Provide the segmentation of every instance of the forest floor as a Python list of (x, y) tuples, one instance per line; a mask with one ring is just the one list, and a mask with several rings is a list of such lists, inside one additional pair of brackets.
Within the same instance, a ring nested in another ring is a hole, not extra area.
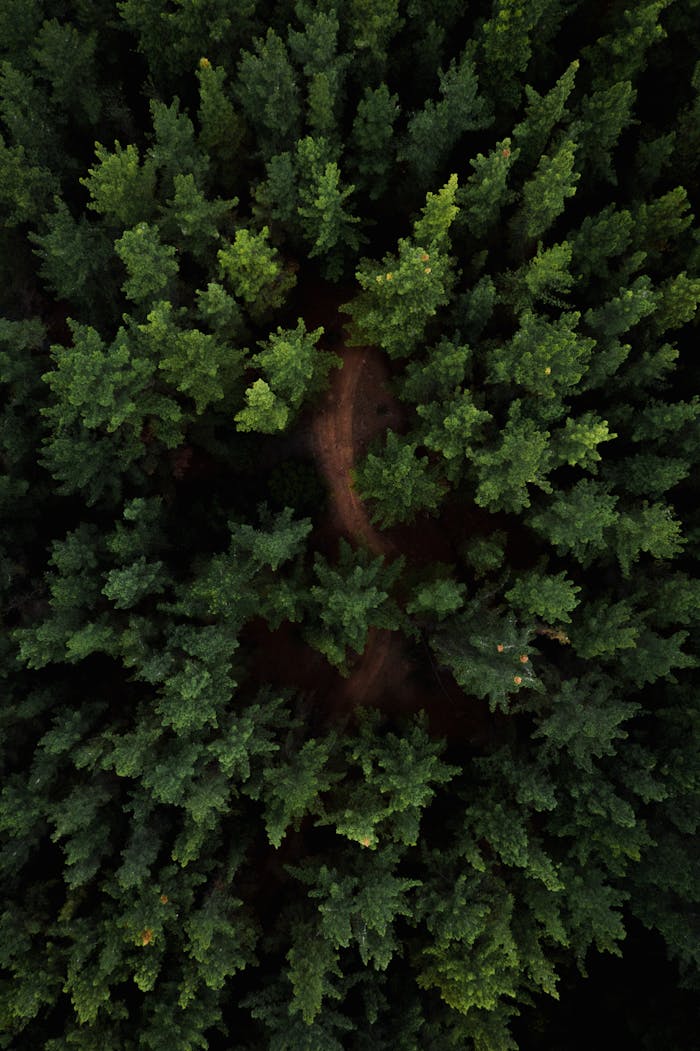
[[(377, 347), (351, 347), (346, 344), (345, 325), (348, 319), (340, 308), (356, 294), (356, 287), (340, 287), (307, 278), (296, 305), (309, 330), (324, 326), (319, 348), (336, 354), (343, 363), (332, 370), (325, 395), (300, 420), (294, 443), (313, 459), (327, 492), (326, 508), (317, 516), (313, 545), (333, 561), (341, 538), (389, 561), (403, 555), (411, 567), (455, 562), (458, 557), (456, 545), (471, 528), (470, 516), (461, 509), (445, 509), (439, 520), (421, 515), (414, 523), (380, 531), (371, 521), (370, 512), (354, 487), (354, 469), (372, 441), (389, 428), (402, 432), (408, 424), (407, 411), (391, 390), (389, 361)], [(370, 628), (363, 652), (350, 659), (349, 674), (344, 677), (304, 641), (303, 626), (286, 622), (272, 632), (261, 618), (246, 629), (253, 652), (253, 674), (264, 682), (297, 689), (308, 700), (303, 705), (306, 717), (319, 732), (322, 725), (346, 726), (359, 706), (377, 707), (391, 717), (403, 717), (427, 711), (431, 735), (478, 745), (492, 732), (493, 720), (485, 703), (474, 698), (468, 701), (446, 668), (439, 667), (425, 639), (409, 640), (402, 632)]]
[[(304, 316), (308, 329), (323, 325), (325, 332), (320, 345), (341, 357), (342, 365), (331, 372), (328, 389), (308, 421), (309, 447), (328, 492), (328, 509), (323, 531), (336, 537), (341, 536), (389, 560), (405, 553), (411, 561), (453, 561), (454, 550), (444, 530), (432, 519), (421, 520), (413, 526), (381, 531), (376, 528), (354, 485), (354, 467), (373, 440), (388, 429), (403, 431), (406, 425), (406, 411), (391, 390), (388, 358), (377, 348), (346, 345), (345, 318), (340, 308), (357, 290), (339, 289), (320, 282), (304, 295)], [(348, 677), (333, 684), (333, 713), (342, 721), (359, 705), (373, 705), (398, 716), (429, 709), (433, 731), (471, 737), (483, 730), (483, 713), (475, 710), (464, 712), (464, 695), (446, 670), (438, 670), (427, 646), (420, 659), (401, 632), (370, 628), (365, 649), (352, 666)]]

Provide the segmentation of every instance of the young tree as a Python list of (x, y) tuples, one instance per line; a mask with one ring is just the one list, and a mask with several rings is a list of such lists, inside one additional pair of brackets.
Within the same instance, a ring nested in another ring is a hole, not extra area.
[(368, 0), (351, 0), (348, 10), (348, 22), (351, 33), (351, 47), (360, 60), (360, 65), (373, 74), (373, 79), (382, 80), (385, 67), (389, 57), (391, 42), (406, 22), (399, 13), (399, 0), (380, 0), (376, 2)]
[(522, 205), (512, 220), (511, 234), (514, 245), (518, 245), (521, 237), (534, 242), (548, 231), (555, 219), (564, 211), (566, 200), (575, 194), (580, 174), (574, 167), (577, 144), (571, 138), (563, 137), (558, 147), (549, 154), (542, 156), (533, 175), (524, 183)]
[(531, 171), (544, 153), (557, 125), (571, 118), (566, 105), (573, 89), (580, 63), (578, 59), (572, 62), (550, 90), (545, 95), (541, 95), (529, 85), (525, 86), (526, 103), (524, 119), (513, 128), (512, 134), (517, 154), (517, 164), (520, 169)]
[(258, 233), (244, 227), (237, 230), (233, 241), (217, 252), (220, 276), (225, 277), (237, 298), (242, 300), (254, 320), (259, 321), (271, 312), (282, 306), (289, 292), (296, 283), (296, 276), (285, 264), (277, 249), (269, 243), (270, 232), (268, 227), (263, 227)]
[(442, 620), (447, 616), (456, 612), (463, 605), (466, 589), (465, 585), (456, 581), (451, 577), (442, 576), (421, 584), (414, 589), (412, 598), (406, 606), (406, 612), (416, 617), (421, 621), (433, 622), (437, 620)]
[(395, 162), (394, 125), (401, 112), (398, 95), (392, 95), (384, 82), (376, 88), (365, 86), (363, 97), (359, 101), (353, 124), (347, 161), (353, 182), (372, 200), (377, 200), (385, 193)]
[(488, 127), (492, 121), (490, 109), (485, 99), (478, 94), (478, 79), (472, 55), (467, 48), (456, 63), (452, 61), (447, 71), (441, 71), (439, 77), (441, 98), (439, 102), (427, 101), (423, 108), (409, 118), (406, 134), (397, 152), (398, 161), (405, 162), (409, 174), (417, 189), (425, 191), (442, 171), (454, 147), (466, 132)]
[(388, 430), (385, 444), (380, 455), (371, 451), (355, 470), (356, 486), (362, 498), (372, 502), (372, 521), (379, 522), (384, 528), (402, 522), (412, 522), (418, 512), (435, 512), (443, 495), (443, 488), (427, 458), (416, 454), (417, 442), (408, 443), (393, 431)]
[(284, 43), (271, 26), (267, 31), (265, 38), (258, 38), (255, 42), (255, 52), (243, 51), (240, 58), (234, 91), (249, 125), (255, 129), (259, 149), (265, 161), (293, 146), (299, 136), (301, 128), (301, 108), (297, 78)]
[(365, 648), (370, 627), (395, 630), (399, 625), (399, 614), (390, 592), (402, 569), (402, 560), (385, 567), (382, 556), (373, 559), (365, 552), (355, 551), (341, 538), (339, 562), (331, 566), (324, 557), (318, 554), (314, 558), (314, 572), (317, 582), (309, 590), (309, 607), (310, 623), (305, 632), (307, 640), (344, 674), (348, 674), (348, 650), (361, 655)]
[(253, 431), (264, 433), (275, 433), (283, 430), (287, 427), (289, 420), (289, 408), (272, 390), (265, 380), (258, 378), (245, 392), (246, 405), (234, 417), (238, 431), (244, 432)]
[(391, 357), (408, 356), (418, 346), (428, 321), (448, 299), (448, 290), (452, 283), (452, 262), (446, 253), (449, 248), (449, 230), (458, 210), (454, 202), (457, 190), (457, 178), (454, 174), (445, 186), (436, 194), (429, 193), (420, 219), (414, 223), (414, 238), (400, 238), (398, 245), (398, 256), (386, 255), (380, 265), (369, 260), (362, 260), (356, 276), (363, 291), (343, 308), (353, 316), (350, 345), (380, 345)]

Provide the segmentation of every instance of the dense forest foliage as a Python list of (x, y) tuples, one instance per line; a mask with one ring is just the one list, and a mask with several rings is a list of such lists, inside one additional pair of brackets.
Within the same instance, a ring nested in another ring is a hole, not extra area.
[[(265, 1051), (563, 1051), (610, 1039), (618, 1051), (697, 1048), (700, 971), (699, 727), (700, 375), (697, 356), (700, 265), (700, 0), (5, 0), (0, 4), (1, 416), (0, 1048), (38, 1051)], [(332, 452), (319, 437), (343, 401), (358, 454), (332, 481)], [(383, 376), (335, 397), (354, 363)], [(341, 490), (371, 525), (355, 531), (337, 509)]]

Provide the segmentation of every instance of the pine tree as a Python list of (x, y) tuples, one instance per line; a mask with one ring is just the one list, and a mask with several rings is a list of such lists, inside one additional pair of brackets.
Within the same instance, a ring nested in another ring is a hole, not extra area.
[(243, 51), (239, 62), (238, 74), (234, 90), (249, 126), (255, 126), (258, 145), (265, 161), (291, 147), (298, 138), (301, 128), (301, 107), (297, 77), (290, 61), (287, 49), (283, 41), (272, 28), (268, 28), (266, 36), (255, 41), (255, 52)]
[(566, 104), (573, 90), (580, 63), (578, 59), (573, 61), (554, 85), (545, 95), (541, 95), (529, 85), (524, 86), (527, 100), (524, 119), (514, 127), (512, 135), (518, 155), (517, 160), (520, 169), (532, 170), (545, 152), (555, 128), (570, 117)]
[(537, 570), (530, 570), (519, 575), (513, 587), (504, 594), (515, 613), (535, 615), (548, 623), (561, 622), (567, 623), (571, 621), (570, 613), (578, 603), (576, 595), (582, 589), (567, 578), (565, 573), (553, 574), (543, 573)]
[(337, 280), (343, 275), (344, 259), (348, 252), (354, 255), (366, 239), (355, 227), (361, 220), (350, 212), (345, 203), (355, 190), (354, 184), (343, 188), (341, 181), (341, 173), (337, 164), (331, 161), (324, 164), (322, 158), (324, 147), (319, 148), (312, 138), (308, 137), (297, 143), (297, 164), (302, 179), (297, 210), (303, 235), (311, 247), (309, 258), (320, 256), (324, 259), (323, 270), (328, 280)]
[(360, 715), (357, 734), (343, 743), (348, 773), (324, 798), (317, 824), (333, 826), (337, 834), (372, 851), (391, 842), (406, 846), (415, 846), (418, 841), (420, 823), (424, 812), (436, 794), (437, 786), (448, 783), (459, 771), (441, 758), (445, 744), (431, 740), (424, 715), (412, 720), (401, 737), (391, 731), (380, 736), (381, 715), (374, 709), (364, 709)]
[(335, 142), (338, 137), (339, 111), (345, 95), (344, 80), (351, 57), (337, 54), (340, 25), (336, 12), (312, 11), (306, 4), (297, 4), (297, 12), (304, 25), (304, 32), (290, 31), (287, 38), (290, 50), (297, 64), (302, 67), (307, 81), (307, 123), (312, 135), (323, 137)]
[(444, 461), (442, 466), (448, 479), (452, 482), (457, 481), (465, 466), (475, 455), (475, 449), (481, 444), (483, 427), (492, 418), (491, 414), (478, 407), (469, 391), (458, 388), (441, 402), (434, 401), (427, 405), (418, 405), (416, 412), (423, 422), (418, 431), (423, 445), (442, 456)]
[(583, 55), (592, 66), (595, 87), (634, 79), (645, 69), (647, 62), (647, 51), (652, 44), (663, 39), (666, 35), (663, 27), (659, 22), (659, 17), (672, 0), (649, 0), (641, 5), (620, 10), (612, 33), (598, 38), (595, 44), (583, 50)]
[(305, 633), (309, 643), (345, 674), (348, 670), (348, 648), (359, 655), (364, 651), (370, 627), (394, 629), (399, 625), (398, 611), (394, 602), (390, 597), (390, 591), (403, 567), (400, 561), (384, 567), (382, 556), (372, 559), (363, 552), (353, 552), (347, 542), (341, 540), (339, 562), (334, 567), (322, 556), (317, 554), (314, 560), (314, 573), (317, 581), (309, 590), (311, 622)]
[(362, 66), (369, 70), (380, 80), (389, 56), (391, 42), (404, 24), (404, 19), (400, 16), (398, 0), (381, 0), (377, 3), (366, 0), (351, 0), (348, 11), (349, 25), (351, 32), (351, 47), (358, 56)]
[(198, 145), (211, 159), (217, 170), (217, 174), (227, 187), (234, 184), (236, 171), (240, 165), (241, 151), (246, 129), (243, 119), (236, 111), (225, 89), (226, 71), (222, 66), (213, 67), (208, 58), (202, 57), (196, 70), (199, 84), (199, 107), (198, 111), (199, 131), (197, 138)]
[(158, 298), (167, 298), (178, 271), (175, 248), (162, 243), (156, 227), (147, 223), (139, 223), (131, 230), (127, 230), (115, 244), (115, 251), (126, 267), (127, 277), (122, 287), (127, 298), (138, 303), (146, 303)]
[(533, 627), (518, 625), (512, 613), (490, 609), (482, 603), (479, 595), (467, 602), (463, 610), (444, 620), (434, 631), (428, 641), (439, 659), (452, 673), (455, 679), (468, 695), (487, 699), (491, 710), (501, 709), (508, 712), (512, 695), (518, 694), (521, 689), (541, 689), (539, 681), (532, 669), (530, 641), (534, 633)]
[(560, 490), (554, 494), (551, 502), (529, 514), (527, 520), (533, 529), (551, 543), (559, 554), (570, 553), (575, 560), (585, 567), (608, 549), (607, 530), (618, 521), (617, 505), (619, 498), (594, 479), (582, 479), (567, 491)]
[(185, 175), (192, 175), (196, 184), (201, 185), (206, 175), (208, 167), (208, 160), (198, 147), (192, 122), (187, 115), (179, 112), (179, 100), (176, 96), (170, 106), (151, 100), (150, 109), (153, 126), (153, 143), (146, 155), (154, 164), (159, 174), (159, 192), (162, 197), (171, 197), (175, 189), (174, 181), (176, 174)]
[(83, 214), (76, 222), (64, 201), (56, 195), (54, 201), (55, 210), (44, 215), (42, 232), (29, 234), (32, 242), (37, 246), (36, 253), (40, 261), (40, 273), (49, 288), (58, 296), (81, 310), (81, 316), (87, 315), (92, 322), (91, 310), (95, 308), (103, 297), (105, 287), (110, 288), (110, 266), (113, 256), (113, 243), (107, 234), (95, 223), (90, 223)]
[(520, 386), (530, 393), (543, 398), (553, 399), (575, 388), (586, 371), (596, 343), (594, 339), (580, 336), (577, 331), (580, 319), (579, 312), (565, 312), (554, 322), (527, 309), (520, 317), (520, 327), (508, 344), (495, 350), (490, 356), (488, 383), (506, 383)]
[(470, 161), (474, 171), (459, 190), (457, 200), (460, 210), (457, 222), (457, 228), (464, 228), (471, 238), (480, 239), (497, 224), (502, 210), (514, 198), (514, 192), (508, 188), (508, 176), (512, 165), (518, 158), (518, 152), (511, 152), (511, 139), (505, 138), (486, 156), (480, 153)]
[(269, 242), (270, 232), (268, 227), (263, 227), (258, 233), (244, 227), (237, 230), (233, 241), (218, 251), (219, 274), (227, 279), (236, 297), (242, 300), (254, 320), (259, 321), (272, 311), (281, 307), (297, 280), (290, 268), (285, 267), (280, 252)]
[(91, 200), (88, 207), (103, 216), (108, 224), (123, 229), (152, 218), (155, 208), (156, 166), (152, 156), (148, 156), (141, 164), (138, 148), (130, 144), (124, 150), (116, 140), (112, 154), (98, 142), (95, 149), (98, 165), (88, 170), (88, 176), (80, 180), (89, 192)]
[(477, 504), (492, 511), (499, 510), (516, 512), (530, 506), (531, 499), (528, 485), (534, 485), (546, 493), (552, 493), (552, 486), (546, 478), (553, 466), (550, 444), (550, 432), (543, 429), (523, 413), (522, 402), (518, 399), (511, 403), (506, 421), (500, 432), (498, 443), (488, 442), (474, 451), (470, 458), (476, 474), (477, 481), (474, 499)]
[(358, 105), (353, 124), (347, 163), (354, 183), (373, 200), (380, 198), (386, 191), (395, 162), (394, 125), (400, 114), (398, 95), (392, 94), (383, 82), (376, 88), (365, 87), (364, 94)]
[(416, 454), (417, 442), (408, 443), (393, 431), (388, 431), (385, 444), (380, 453), (370, 452), (355, 471), (355, 484), (362, 499), (371, 501), (372, 520), (386, 527), (402, 522), (412, 522), (419, 511), (435, 512), (443, 495), (443, 490), (427, 458)]
[(636, 97), (636, 92), (630, 81), (623, 80), (583, 98), (580, 107), (580, 121), (576, 121), (572, 130), (578, 141), (577, 163), (580, 171), (585, 171), (588, 183), (592, 184), (599, 178), (616, 185), (618, 179), (612, 163), (612, 154), (622, 132), (634, 122), (632, 112)]
[(542, 156), (532, 177), (526, 181), (523, 187), (523, 202), (512, 222), (512, 240), (517, 245), (521, 236), (534, 242), (548, 231), (554, 221), (564, 211), (566, 199), (575, 194), (580, 175), (574, 166), (578, 145), (571, 139), (563, 138), (559, 146), (548, 155)]
[(515, 0), (493, 0), (491, 17), (482, 25), (480, 45), (482, 53), (482, 64), (485, 71), (490, 93), (494, 93), (501, 106), (507, 109), (515, 108), (519, 102), (521, 93), (516, 76), (527, 68), (532, 52), (531, 34), (535, 31), (547, 35), (554, 33), (565, 12), (561, 0), (539, 0), (526, 6)]
[(100, 116), (101, 104), (100, 92), (96, 90), (97, 75), (95, 66), (96, 32), (81, 33), (75, 27), (52, 18), (43, 22), (36, 36), (32, 56), (37, 64), (41, 77), (50, 83), (52, 105), (59, 111), (71, 114), (72, 119), (91, 126), (97, 125)]
[(35, 220), (45, 213), (51, 195), (57, 188), (54, 178), (49, 170), (29, 164), (26, 159), (26, 154), (23, 146), (7, 146), (4, 136), (0, 135), (0, 208), (8, 226), (14, 226), (31, 220)]
[(446, 252), (449, 248), (449, 230), (458, 210), (454, 203), (457, 190), (457, 179), (454, 175), (437, 194), (429, 193), (420, 219), (414, 223), (413, 238), (401, 238), (398, 244), (398, 256), (384, 256), (381, 266), (368, 260), (362, 260), (356, 276), (363, 291), (346, 307), (353, 319), (350, 345), (380, 345), (391, 357), (408, 356), (419, 343), (426, 325), (439, 306), (447, 302), (447, 291), (452, 282), (451, 261)]
[(176, 241), (179, 247), (189, 251), (199, 261), (208, 262), (213, 244), (221, 240), (219, 228), (231, 215), (238, 202), (237, 198), (226, 200), (219, 199), (207, 200), (198, 188), (193, 175), (189, 173), (174, 175), (174, 195), (163, 208), (162, 229), (168, 240)]
[(211, 48), (223, 57), (237, 54), (241, 46), (250, 42), (255, 24), (254, 15), (255, 7), (251, 0), (238, 0), (234, 19), (226, 0), (205, 0), (204, 4), (186, 0), (174, 9), (164, 0), (156, 0), (152, 3), (141, 0), (119, 0), (118, 7), (119, 16), (136, 38), (138, 50), (146, 57), (154, 76), (172, 86), (185, 73), (190, 73), (199, 57)]
[(405, 162), (410, 177), (419, 190), (425, 191), (443, 171), (452, 150), (466, 132), (487, 128), (492, 121), (488, 104), (478, 93), (478, 79), (472, 55), (466, 50), (456, 64), (454, 59), (446, 71), (441, 71), (439, 76), (441, 99), (438, 103), (428, 100), (423, 108), (410, 117), (405, 138), (398, 151), (398, 160)]
[(260, 369), (263, 373), (266, 383), (279, 401), (288, 411), (289, 419), (293, 418), (304, 401), (314, 399), (325, 388), (329, 370), (342, 364), (340, 358), (318, 349), (316, 345), (323, 332), (322, 327), (308, 333), (303, 320), (299, 319), (296, 328), (286, 330), (280, 327), (264, 341), (259, 342), (260, 351), (250, 358), (250, 364)]

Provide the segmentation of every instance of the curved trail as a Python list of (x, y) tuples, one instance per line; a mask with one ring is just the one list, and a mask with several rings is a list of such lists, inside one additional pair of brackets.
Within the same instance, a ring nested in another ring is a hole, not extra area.
[[(372, 347), (348, 347), (344, 344), (333, 349), (343, 359), (342, 367), (333, 370), (329, 387), (311, 422), (312, 449), (320, 472), (328, 486), (330, 497), (330, 514), (334, 530), (377, 555), (387, 556), (396, 553), (395, 545), (372, 525), (366, 506), (354, 487), (352, 471), (358, 457), (372, 438), (401, 421), (401, 409), (387, 387), (388, 371), (381, 351)], [(341, 702), (343, 707), (379, 696), (390, 664), (400, 655), (401, 641), (395, 632), (370, 627), (365, 648), (341, 689)]]
[[(347, 347), (339, 320), (339, 305), (351, 298), (352, 290), (328, 294), (327, 286), (309, 297), (307, 320), (336, 333), (336, 340), (328, 347), (342, 359), (343, 365), (332, 371), (328, 390), (309, 421), (309, 443), (319, 471), (328, 486), (330, 530), (369, 550), (373, 555), (391, 558), (403, 552), (422, 560), (428, 552), (449, 562), (451, 553), (444, 548), (440, 528), (425, 523), (406, 529), (392, 529), (391, 539), (372, 524), (366, 507), (353, 485), (352, 471), (356, 463), (365, 454), (368, 443), (387, 429), (404, 431), (405, 411), (390, 389), (388, 361), (377, 347)], [(434, 675), (426, 681), (400, 632), (374, 628), (369, 629), (364, 650), (356, 659), (347, 679), (334, 683), (328, 700), (336, 716), (346, 720), (356, 706), (375, 704), (398, 715), (409, 715), (427, 709), (430, 713), (431, 724), (436, 734), (478, 741), (488, 730), (488, 709), (483, 705), (462, 706), (459, 688), (454, 683), (454, 692), (446, 689), (447, 675)]]
[[(355, 490), (351, 473), (357, 458), (358, 446), (366, 442), (356, 436), (355, 419), (358, 389), (361, 380), (366, 384), (368, 379), (381, 379), (383, 361), (378, 360), (380, 352), (372, 348), (349, 348), (341, 347), (343, 366), (333, 371), (331, 383), (323, 401), (311, 424), (312, 447), (320, 472), (326, 480), (330, 494), (331, 513), (336, 529), (356, 542), (365, 546), (376, 555), (387, 555), (394, 550), (393, 545), (372, 525), (365, 505)], [(375, 434), (386, 429), (386, 423), (376, 417)]]

